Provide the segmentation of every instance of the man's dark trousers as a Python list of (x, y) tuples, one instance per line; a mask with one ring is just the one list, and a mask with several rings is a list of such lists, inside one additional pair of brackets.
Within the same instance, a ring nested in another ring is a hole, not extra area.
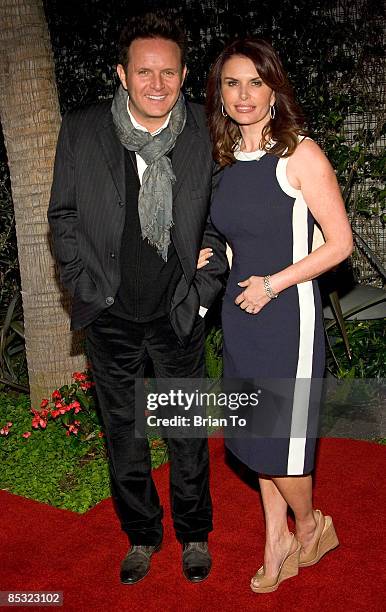
[[(133, 322), (114, 315), (107, 310), (87, 328), (87, 346), (93, 369), (98, 399), (105, 427), (109, 454), (109, 461), (112, 492), (123, 529), (128, 535), (132, 544), (158, 545), (162, 539), (162, 509), (151, 474), (151, 459), (147, 439), (135, 437), (134, 379), (143, 377), (146, 360), (152, 360), (155, 377), (163, 378), (204, 377), (204, 320), (198, 316), (189, 345), (182, 348), (170, 324), (168, 315), (146, 323)], [(170, 458), (170, 485), (172, 512), (177, 538), (183, 542), (207, 540), (208, 533), (212, 530), (212, 511), (209, 487), (209, 462), (207, 439), (170, 438), (168, 442)]]

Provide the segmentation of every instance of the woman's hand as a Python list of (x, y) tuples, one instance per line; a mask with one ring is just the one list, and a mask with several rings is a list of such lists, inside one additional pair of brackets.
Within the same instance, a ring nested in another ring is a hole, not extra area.
[(200, 250), (197, 266), (197, 270), (202, 268), (209, 263), (209, 259), (213, 254), (213, 252), (211, 248), (205, 248)]
[(271, 299), (265, 294), (263, 277), (251, 276), (244, 281), (237, 283), (241, 287), (245, 287), (244, 291), (237, 296), (234, 303), (250, 314), (257, 314)]

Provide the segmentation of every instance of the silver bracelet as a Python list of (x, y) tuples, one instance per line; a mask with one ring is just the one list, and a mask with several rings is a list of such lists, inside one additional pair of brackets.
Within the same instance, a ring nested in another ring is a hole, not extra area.
[(266, 294), (270, 299), (277, 299), (279, 294), (274, 292), (271, 286), (270, 281), (270, 275), (267, 275), (263, 277), (264, 290)]

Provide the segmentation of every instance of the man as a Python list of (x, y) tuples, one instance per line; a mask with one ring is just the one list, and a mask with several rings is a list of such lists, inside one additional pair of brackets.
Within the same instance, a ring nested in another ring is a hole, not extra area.
[[(151, 475), (151, 462), (147, 440), (134, 437), (134, 379), (143, 376), (146, 362), (151, 359), (156, 376), (165, 378), (200, 377), (204, 375), (204, 324), (202, 316), (220, 291), (227, 266), (224, 242), (207, 220), (211, 187), (212, 165), (211, 148), (202, 107), (186, 102), (181, 92), (186, 72), (184, 35), (174, 23), (153, 13), (131, 19), (121, 35), (118, 74), (121, 84), (113, 100), (70, 113), (64, 117), (58, 143), (51, 199), (48, 214), (55, 251), (63, 283), (73, 295), (72, 329), (86, 328), (88, 352), (92, 363), (97, 394), (106, 431), (112, 491), (123, 529), (129, 537), (131, 547), (121, 566), (121, 582), (135, 584), (149, 572), (151, 554), (159, 549), (162, 539), (162, 510)], [(211, 563), (207, 542), (213, 524), (208, 475), (208, 447), (205, 439), (170, 439), (172, 513), (176, 535), (183, 545), (183, 574), (192, 582), (202, 581), (209, 574)], [(214, 254), (206, 266), (196, 271), (200, 245), (212, 249)]]

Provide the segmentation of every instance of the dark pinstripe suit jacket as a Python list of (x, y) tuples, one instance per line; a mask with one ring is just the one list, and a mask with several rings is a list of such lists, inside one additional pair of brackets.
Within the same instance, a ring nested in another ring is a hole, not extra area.
[[(125, 217), (125, 197), (124, 150), (115, 133), (110, 108), (112, 103), (108, 101), (69, 113), (64, 116), (58, 141), (51, 196), (48, 213), (54, 248), (63, 284), (73, 296), (71, 328), (76, 329), (87, 326), (105, 309), (112, 304), (120, 284), (119, 253)], [(199, 105), (187, 103), (187, 122), (175, 145), (172, 156), (172, 164), (177, 180), (173, 189), (174, 197), (172, 239), (182, 266), (183, 273), (172, 300), (170, 316), (172, 325), (183, 344), (188, 340), (200, 305), (209, 307), (222, 287), (227, 267), (224, 241), (208, 220), (208, 209), (211, 195), (213, 166), (210, 141), (203, 108)], [(195, 270), (200, 246), (211, 246), (214, 252), (209, 264), (201, 270)]]

